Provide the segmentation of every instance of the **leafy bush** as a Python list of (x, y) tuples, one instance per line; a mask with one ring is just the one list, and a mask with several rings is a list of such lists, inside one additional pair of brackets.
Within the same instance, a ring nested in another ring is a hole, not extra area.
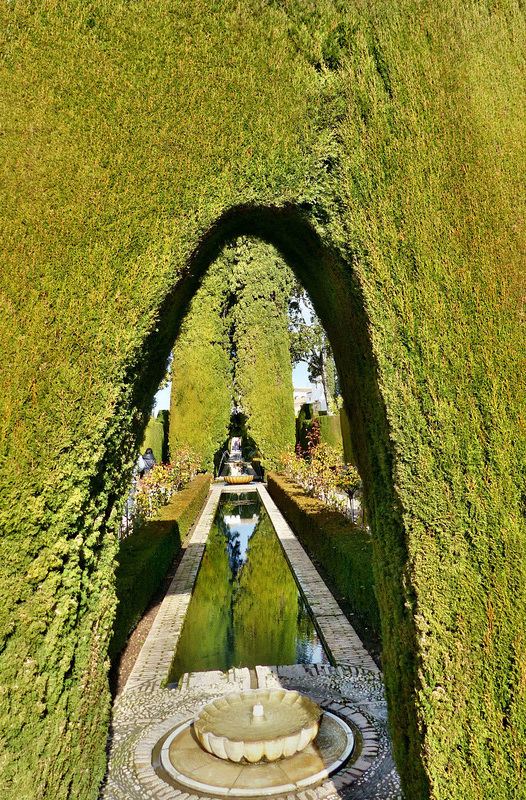
[(156, 464), (145, 476), (141, 481), (135, 499), (135, 508), (139, 520), (145, 520), (154, 518), (162, 507), (167, 504), (175, 493), (179, 491), (191, 481), (198, 472), (200, 458), (188, 447), (183, 446), (173, 453), (171, 464)]
[(280, 456), (282, 470), (288, 478), (296, 482), (306, 490), (310, 496), (317, 498), (332, 508), (349, 517), (353, 517), (351, 507), (342, 493), (352, 500), (357, 490), (361, 485), (361, 479), (355, 467), (351, 464), (344, 464), (342, 448), (335, 448), (325, 442), (319, 442), (319, 430), (316, 426), (317, 421), (315, 419), (313, 429), (309, 435), (309, 445), (306, 455), (298, 446), (295, 452), (287, 451)]

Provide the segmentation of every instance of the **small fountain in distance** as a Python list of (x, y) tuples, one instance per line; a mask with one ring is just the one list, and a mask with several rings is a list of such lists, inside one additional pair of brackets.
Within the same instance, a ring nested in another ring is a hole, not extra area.
[(252, 482), (254, 477), (253, 475), (245, 474), (243, 473), (241, 464), (232, 464), (230, 469), (231, 469), (230, 475), (225, 476), (224, 479), (227, 484), (231, 484), (238, 485), (248, 484)]

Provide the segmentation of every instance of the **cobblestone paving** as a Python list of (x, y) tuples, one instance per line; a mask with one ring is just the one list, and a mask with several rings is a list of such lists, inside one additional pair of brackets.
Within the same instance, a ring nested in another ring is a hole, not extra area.
[(257, 685), (261, 687), (281, 686), (303, 691), (328, 710), (345, 718), (358, 734), (358, 746), (350, 761), (337, 774), (317, 787), (283, 797), (278, 800), (335, 800), (340, 797), (355, 800), (392, 800), (402, 797), (399, 782), (392, 758), (387, 728), (387, 713), (381, 674), (315, 569), (307, 555), (273, 503), (265, 488), (259, 485), (257, 489), (272, 520), (289, 561), (338, 666), (297, 665), (278, 667), (257, 667), (251, 676), (249, 669), (232, 669), (228, 673), (214, 672), (193, 673), (183, 676), (177, 689), (163, 688), (184, 619), (222, 487), (214, 487), (177, 572), (123, 692), (115, 701), (109, 740), (109, 767), (100, 800), (196, 800), (200, 797), (165, 781), (156, 772), (152, 763), (152, 752), (159, 740), (179, 724), (193, 717), (200, 708), (223, 694)]
[[(393, 800), (401, 798), (399, 781), (392, 759), (387, 729), (387, 716), (381, 676), (357, 667), (342, 667), (293, 665), (289, 667), (258, 668), (258, 686), (280, 686), (304, 692), (326, 709), (344, 718), (359, 733), (357, 752), (343, 770), (319, 786), (286, 797), (278, 796), (274, 800), (316, 800), (344, 798), (355, 800)], [(143, 685), (140, 689), (124, 692), (115, 702), (111, 742), (110, 767), (101, 800), (195, 800), (199, 797), (164, 781), (155, 771), (152, 761), (152, 750), (162, 737), (182, 722), (194, 716), (197, 710), (223, 694), (250, 686), (249, 670), (231, 670), (225, 674), (218, 672), (195, 673), (185, 676), (180, 689), (164, 689)]]

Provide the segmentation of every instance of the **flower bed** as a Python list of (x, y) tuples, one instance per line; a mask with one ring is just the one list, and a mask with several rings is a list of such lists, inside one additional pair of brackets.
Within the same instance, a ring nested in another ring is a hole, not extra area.
[(135, 517), (142, 521), (154, 518), (170, 499), (193, 479), (197, 473), (199, 466), (199, 457), (188, 447), (182, 447), (173, 453), (170, 464), (156, 464), (145, 476), (140, 482), (135, 498)]
[(280, 455), (281, 470), (288, 478), (297, 483), (311, 496), (317, 498), (334, 510), (339, 512), (355, 521), (352, 508), (352, 499), (361, 486), (361, 478), (353, 464), (344, 463), (342, 449), (332, 446), (325, 442), (320, 441), (319, 424), (315, 419), (307, 438), (309, 444), (304, 452), (299, 444), (295, 452), (289, 451)]

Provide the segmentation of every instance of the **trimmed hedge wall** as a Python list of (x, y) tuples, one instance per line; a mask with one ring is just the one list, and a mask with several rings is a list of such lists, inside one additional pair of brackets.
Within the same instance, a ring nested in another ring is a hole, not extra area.
[(407, 800), (516, 800), (523, 788), (526, 742), (526, 416), (525, 412), (526, 72), (525, 67), (526, 9), (522, 0), (413, 0), (159, 1), (154, 2), (0, 2), (0, 83), (3, 91), (0, 303), (0, 529), (0, 797), (95, 800), (103, 777), (110, 699), (107, 682), (107, 652), (115, 610), (114, 579), (115, 534), (154, 397), (193, 294), (227, 242), (250, 234), (276, 246), (308, 292), (333, 348), (374, 542), (376, 590), (382, 621), (382, 658), (395, 756)]
[(320, 431), (321, 441), (325, 442), (333, 447), (343, 447), (342, 434), (340, 423), (340, 414), (328, 415), (318, 415), (318, 421), (320, 425)]
[(380, 615), (375, 593), (375, 585), (372, 562), (373, 548), (371, 534), (360, 529), (342, 515), (329, 509), (320, 501), (307, 495), (303, 488), (279, 474), (267, 472), (268, 491), (309, 553), (323, 567), (337, 591), (345, 600), (354, 615), (353, 624), (366, 643), (373, 638), (377, 649), (381, 636)]
[(141, 453), (144, 453), (149, 446), (152, 450), (157, 463), (163, 462), (163, 456), (165, 432), (165, 427), (162, 421), (152, 417), (149, 421), (146, 429), (143, 443), (141, 449)]
[(176, 494), (169, 504), (164, 507), (157, 519), (149, 521), (135, 533), (122, 540), (117, 556), (118, 565), (116, 571), (116, 591), (118, 602), (111, 643), (109, 649), (109, 658), (114, 659), (122, 649), (129, 635), (140, 619), (150, 599), (154, 594), (195, 519), (209, 491), (211, 479), (211, 474), (199, 474), (188, 486)]
[(297, 440), (305, 451), (308, 443), (307, 436), (312, 427), (314, 418), (319, 422), (320, 440), (334, 447), (343, 447), (342, 430), (340, 424), (340, 414), (331, 415), (325, 414), (319, 414), (312, 418), (304, 418), (300, 420), (297, 419), (296, 427), (299, 432), (299, 436)]
[(193, 297), (174, 348), (171, 369), (171, 382), (169, 440), (170, 452), (174, 453), (178, 448), (189, 445), (200, 458), (201, 470), (213, 471), (215, 457), (228, 435), (232, 402), (232, 380), (228, 347), (228, 327), (225, 317), (227, 277), (220, 261), (209, 270), (199, 290)]
[(348, 414), (343, 406), (340, 410), (340, 424), (344, 457), (344, 461), (347, 463), (355, 464), (355, 460), (352, 448), (352, 437)]
[(163, 425), (163, 437), (162, 458), (162, 462), (166, 464), (169, 462), (169, 420), (170, 414), (169, 410), (164, 409), (159, 411), (157, 417), (157, 421)]

